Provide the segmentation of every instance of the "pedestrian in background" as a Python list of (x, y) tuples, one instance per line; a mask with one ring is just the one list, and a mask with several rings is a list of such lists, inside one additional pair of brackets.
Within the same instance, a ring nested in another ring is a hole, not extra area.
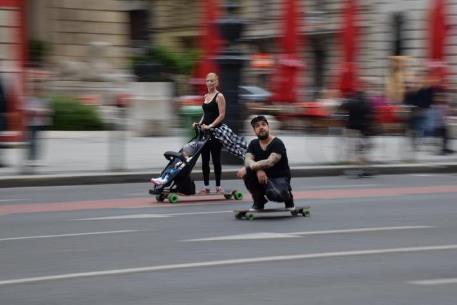
[[(1, 77), (0, 78), (0, 133), (6, 131), (7, 129), (7, 99), (5, 91), (3, 85), (3, 81)], [(0, 147), (0, 167), (4, 167), (6, 165), (3, 163), (2, 156), (2, 151)]]
[(339, 111), (346, 114), (345, 134), (349, 149), (349, 159), (352, 160), (361, 167), (355, 174), (359, 176), (367, 176), (372, 174), (365, 168), (368, 164), (368, 152), (371, 144), (369, 139), (373, 132), (373, 127), (374, 117), (373, 108), (363, 91), (359, 90), (349, 94), (346, 101), (341, 104)]
[(431, 108), (432, 114), (434, 121), (433, 125), (434, 127), (434, 135), (441, 139), (441, 145), (440, 149), (439, 154), (443, 155), (455, 153), (449, 146), (449, 141), (448, 120), (447, 118), (450, 112), (450, 109), (448, 101), (448, 96), (444, 90), (436, 92), (435, 101)]
[(41, 147), (40, 142), (41, 133), (51, 124), (51, 117), (52, 111), (44, 90), (44, 81), (40, 80), (33, 80), (30, 85), (30, 95), (26, 97), (26, 103), (25, 108), (27, 131), (28, 152), (27, 157), (27, 165), (32, 166), (36, 166), (40, 165), (39, 160)]

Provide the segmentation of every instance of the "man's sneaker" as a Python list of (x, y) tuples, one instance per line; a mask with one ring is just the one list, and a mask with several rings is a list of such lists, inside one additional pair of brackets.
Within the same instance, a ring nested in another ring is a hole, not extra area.
[(248, 210), (251, 211), (260, 211), (264, 209), (264, 207), (262, 206), (260, 206), (254, 203), (250, 209)]
[(218, 193), (225, 193), (224, 189), (220, 186), (216, 186), (216, 188), (215, 192)]
[(296, 209), (294, 203), (292, 202), (289, 202), (285, 203), (285, 209), (289, 211), (294, 211)]
[(205, 186), (201, 188), (198, 194), (209, 194), (210, 192), (210, 188)]

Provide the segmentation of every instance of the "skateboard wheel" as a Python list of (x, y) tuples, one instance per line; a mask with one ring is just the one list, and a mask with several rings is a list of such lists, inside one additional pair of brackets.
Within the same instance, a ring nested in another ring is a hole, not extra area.
[(242, 219), (242, 214), (240, 213), (236, 213), (235, 216), (236, 219)]
[(254, 220), (255, 216), (252, 214), (246, 214), (246, 219), (249, 220)]
[(302, 213), (303, 217), (310, 217), (310, 212), (308, 211), (303, 211)]
[(155, 196), (157, 202), (163, 202), (165, 198), (162, 194), (159, 194)]
[(291, 211), (291, 215), (293, 216), (297, 216), (298, 215), (298, 211)]
[(232, 194), (224, 194), (225, 199), (231, 199), (232, 198)]
[(242, 200), (243, 198), (243, 193), (238, 191), (234, 191), (236, 192), (233, 192), (233, 195), (236, 200)]
[(168, 201), (171, 203), (176, 203), (178, 200), (178, 195), (174, 193), (172, 193), (168, 195)]

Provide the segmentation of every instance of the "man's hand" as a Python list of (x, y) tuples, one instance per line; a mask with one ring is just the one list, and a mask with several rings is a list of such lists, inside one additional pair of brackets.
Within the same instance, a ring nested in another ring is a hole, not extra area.
[(266, 175), (265, 171), (261, 170), (259, 170), (255, 173), (257, 174), (258, 182), (261, 184), (266, 184), (268, 180), (268, 176)]
[(237, 177), (242, 178), (244, 178), (245, 177), (247, 172), (245, 167), (243, 167), (239, 169), (237, 173)]

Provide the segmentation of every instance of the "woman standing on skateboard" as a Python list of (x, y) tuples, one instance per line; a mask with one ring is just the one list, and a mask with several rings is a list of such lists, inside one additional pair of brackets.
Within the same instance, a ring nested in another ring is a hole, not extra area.
[(214, 169), (216, 189), (214, 190), (218, 193), (223, 193), (224, 191), (221, 185), (221, 175), (222, 171), (221, 158), (221, 150), (223, 146), (231, 153), (241, 158), (243, 158), (247, 148), (247, 144), (243, 137), (236, 135), (227, 125), (223, 124), (226, 110), (226, 102), (223, 94), (217, 90), (219, 84), (218, 77), (215, 73), (209, 73), (206, 78), (206, 83), (208, 92), (204, 97), (204, 101), (202, 105), (203, 111), (203, 115), (198, 124), (193, 122), (193, 126), (199, 125), (202, 131), (209, 130), (211, 137), (202, 150), (202, 168), (204, 184), (199, 193), (210, 193), (209, 180), (210, 169), (209, 162), (211, 156)]

